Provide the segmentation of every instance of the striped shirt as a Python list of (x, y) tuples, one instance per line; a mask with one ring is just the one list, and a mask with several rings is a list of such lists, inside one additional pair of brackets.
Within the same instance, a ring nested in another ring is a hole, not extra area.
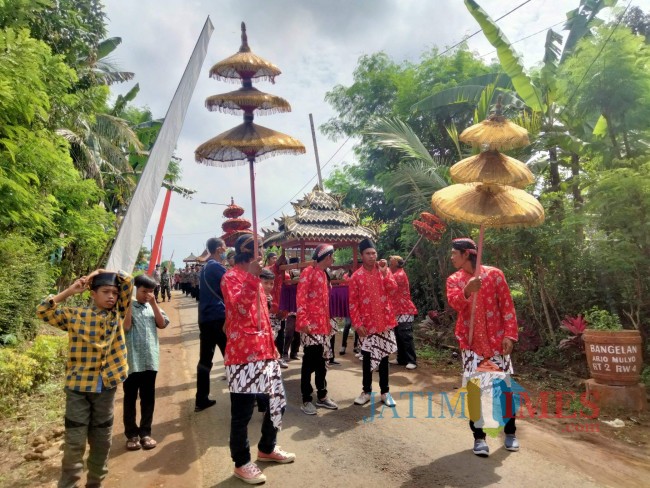
[(119, 293), (116, 305), (112, 310), (102, 310), (94, 305), (85, 307), (59, 307), (50, 296), (37, 306), (37, 316), (47, 323), (68, 332), (68, 356), (66, 368), (66, 388), (82, 392), (94, 392), (101, 391), (102, 387), (108, 389), (113, 388), (126, 379), (128, 373), (127, 352), (122, 322), (125, 313), (130, 305), (133, 285), (131, 276), (121, 271), (118, 273)]

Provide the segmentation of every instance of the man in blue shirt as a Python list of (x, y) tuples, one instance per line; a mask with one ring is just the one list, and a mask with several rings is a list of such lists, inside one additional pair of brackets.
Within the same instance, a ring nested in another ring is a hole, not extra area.
[(200, 274), (198, 320), (200, 335), (200, 356), (197, 368), (197, 389), (195, 403), (195, 412), (199, 412), (216, 404), (216, 400), (209, 399), (210, 385), (210, 372), (213, 365), (213, 358), (216, 346), (220, 348), (221, 353), (225, 358), (226, 336), (224, 329), (225, 317), (225, 307), (221, 290), (221, 280), (226, 271), (226, 267), (222, 264), (225, 260), (226, 248), (225, 242), (219, 238), (209, 238), (206, 244), (210, 256)]

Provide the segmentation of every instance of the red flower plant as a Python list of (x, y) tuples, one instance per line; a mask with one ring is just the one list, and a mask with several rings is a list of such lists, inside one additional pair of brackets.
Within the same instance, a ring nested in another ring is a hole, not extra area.
[(571, 317), (567, 316), (562, 322), (561, 328), (562, 328), (568, 331), (573, 335), (560, 341), (559, 348), (564, 349), (575, 347), (579, 349), (584, 349), (584, 342), (582, 336), (586, 328), (587, 324), (582, 315), (578, 315), (577, 317)]

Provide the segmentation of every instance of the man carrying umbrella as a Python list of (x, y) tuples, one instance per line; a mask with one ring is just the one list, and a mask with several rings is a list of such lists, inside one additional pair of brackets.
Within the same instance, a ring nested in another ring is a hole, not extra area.
[(251, 459), (247, 427), (254, 411), (255, 401), (265, 411), (262, 426), (262, 436), (258, 444), (257, 460), (264, 462), (289, 463), (295, 461), (295, 454), (282, 451), (276, 444), (277, 432), (281, 426), (283, 412), (286, 406), (285, 393), (266, 300), (259, 276), (262, 270), (261, 259), (255, 260), (257, 239), (252, 235), (244, 235), (237, 240), (235, 246), (235, 266), (223, 275), (221, 285), (226, 311), (226, 333), (227, 337), (225, 361), (231, 401), (230, 452), (235, 465), (234, 475), (249, 484), (263, 483), (267, 478)]
[[(494, 380), (508, 377), (513, 371), (510, 355), (518, 338), (517, 321), (512, 297), (503, 272), (497, 268), (488, 266), (480, 266), (480, 273), (475, 277), (477, 254), (477, 247), (474, 241), (468, 238), (459, 238), (452, 241), (451, 263), (458, 270), (447, 279), (447, 297), (449, 304), (459, 313), (454, 332), (461, 348), (463, 367), (463, 386), (472, 380), (480, 384), (481, 390), (489, 389)], [(473, 453), (486, 458), (489, 454), (485, 431), (470, 420), (470, 427), (475, 439)], [(505, 425), (505, 448), (510, 451), (519, 451), (519, 444), (515, 434), (515, 417), (509, 419)], [(473, 397), (470, 393), (468, 400), (470, 412), (475, 411)], [(475, 309), (472, 312), (473, 293), (477, 293)], [(479, 408), (489, 407), (481, 404)]]
[(362, 405), (370, 401), (372, 389), (372, 371), (378, 368), (381, 400), (387, 407), (394, 407), (395, 403), (389, 392), (389, 369), (388, 356), (397, 351), (396, 341), (393, 329), (396, 325), (396, 317), (391, 306), (389, 296), (396, 291), (398, 286), (384, 259), (377, 263), (377, 252), (373, 241), (365, 238), (359, 245), (363, 266), (356, 270), (349, 281), (349, 308), (352, 325), (362, 341), (361, 347), (363, 366), (362, 392), (353, 402), (358, 405)]

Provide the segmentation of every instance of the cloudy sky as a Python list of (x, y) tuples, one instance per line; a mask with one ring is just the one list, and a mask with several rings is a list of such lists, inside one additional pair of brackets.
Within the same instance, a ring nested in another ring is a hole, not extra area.
[[(250, 188), (247, 167), (217, 168), (196, 164), (193, 152), (201, 143), (241, 123), (241, 117), (208, 111), (204, 106), (205, 97), (235, 89), (232, 84), (216, 81), (207, 77), (210, 66), (238, 51), (240, 44), (240, 21), (246, 22), (249, 42), (253, 52), (278, 66), (283, 71), (274, 84), (261, 82), (254, 85), (260, 90), (284, 97), (293, 105), (290, 113), (256, 117), (257, 123), (298, 138), (308, 150), (304, 156), (280, 156), (267, 159), (256, 165), (258, 221), (261, 226), (270, 226), (274, 217), (293, 213), (290, 203), (315, 185), (316, 171), (309, 117), (311, 112), (318, 127), (336, 114), (324, 100), (325, 94), (337, 84), (350, 85), (358, 57), (383, 50), (396, 61), (418, 59), (421, 53), (434, 47), (445, 49), (475, 32), (479, 28), (460, 0), (112, 0), (105, 0), (109, 23), (109, 36), (119, 36), (124, 40), (113, 57), (121, 68), (136, 73), (133, 81), (114, 88), (120, 94), (139, 82), (140, 92), (134, 103), (151, 109), (156, 119), (164, 116), (207, 16), (215, 26), (201, 76), (197, 84), (175, 152), (182, 160), (182, 185), (197, 190), (191, 201), (173, 194), (164, 233), (163, 259), (173, 258), (177, 264), (191, 252), (202, 253), (207, 238), (221, 235), (223, 206), (201, 204), (200, 202), (228, 203), (231, 196), (246, 209), (245, 217), (251, 218)], [(541, 61), (546, 28), (565, 21), (565, 12), (578, 6), (579, 0), (531, 0), (498, 23), (512, 42), (531, 36), (515, 44), (529, 67)], [(331, 141), (317, 131), (318, 150), (324, 179), (338, 166), (352, 161), (352, 142)], [(495, 19), (521, 4), (526, 0), (479, 0), (479, 4)], [(468, 40), (469, 47), (488, 61), (496, 56), (481, 33)], [(163, 196), (162, 190), (143, 244), (148, 247), (157, 227)], [(650, 0), (635, 0), (633, 4), (650, 12)]]

